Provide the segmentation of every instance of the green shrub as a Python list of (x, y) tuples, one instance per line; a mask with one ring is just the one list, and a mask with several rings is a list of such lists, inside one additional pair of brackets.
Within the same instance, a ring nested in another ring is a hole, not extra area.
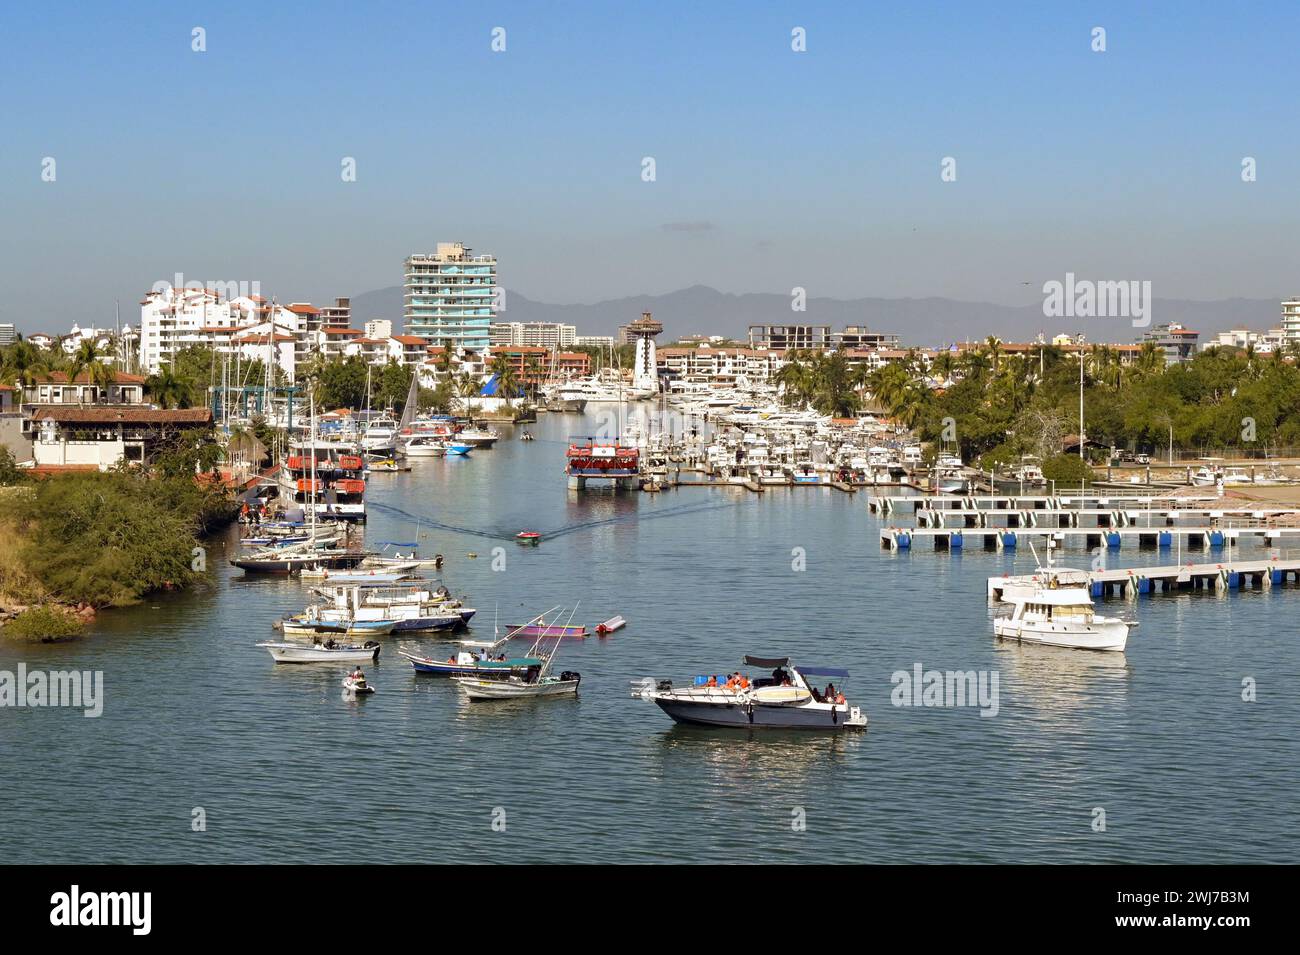
[(69, 639), (81, 636), (84, 631), (84, 625), (75, 615), (69, 612), (48, 607), (33, 607), (23, 611), (0, 629), (0, 636), (12, 640), (23, 640), (33, 642), (49, 642)]
[(1091, 483), (1094, 479), (1094, 473), (1091, 467), (1084, 461), (1074, 454), (1059, 454), (1048, 458), (1042, 465), (1043, 476), (1048, 480), (1056, 482), (1061, 485), (1077, 485)]

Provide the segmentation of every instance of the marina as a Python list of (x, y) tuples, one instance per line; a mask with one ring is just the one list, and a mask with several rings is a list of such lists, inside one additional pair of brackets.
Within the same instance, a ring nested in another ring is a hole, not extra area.
[[(1287, 720), (1296, 703), (1277, 699), (1267, 716), (1222, 695), (1223, 674), (1262, 672), (1297, 653), (1293, 634), (1275, 623), (1300, 607), (1294, 556), (1231, 546), (1239, 587), (1228, 587), (1213, 551), (1175, 566), (1173, 550), (1123, 547), (1125, 570), (1106, 569), (1087, 582), (1094, 600), (1125, 599), (1148, 579), (1154, 595), (1131, 605), (1141, 624), (1122, 653), (1089, 653), (996, 639), (990, 582), (1033, 573), (1029, 547), (968, 551), (960, 561), (926, 547), (906, 553), (879, 548), (862, 494), (786, 492), (664, 495), (568, 489), (562, 471), (571, 433), (594, 433), (595, 417), (556, 413), (528, 426), (536, 441), (501, 440), (481, 457), (412, 459), (410, 469), (367, 481), (367, 522), (353, 531), (358, 552), (445, 559), (415, 572), (442, 583), (397, 581), (366, 589), (446, 590), (477, 610), (467, 629), (369, 637), (319, 633), (321, 643), (380, 644), (378, 659), (360, 660), (378, 691), (363, 702), (340, 701), (340, 682), (353, 663), (277, 664), (259, 641), (313, 648), (312, 635), (285, 641), (268, 624), (328, 598), (312, 591), (357, 583), (244, 572), (211, 559), (211, 589), (169, 595), (101, 617), (90, 640), (27, 650), (27, 664), (56, 667), (70, 661), (105, 671), (107, 684), (122, 705), (107, 707), (94, 740), (72, 735), (63, 744), (59, 779), (90, 773), (105, 755), (132, 759), (140, 771), (109, 782), (110, 798), (79, 810), (88, 835), (75, 846), (47, 849), (64, 808), (10, 829), (19, 852), (40, 842), (51, 861), (100, 859), (318, 861), (344, 857), (354, 817), (330, 801), (318, 821), (334, 838), (308, 846), (276, 828), (283, 807), (341, 759), (379, 759), (394, 803), (426, 806), (431, 786), (448, 795), (437, 840), (407, 826), (402, 813), (376, 815), (364, 829), (368, 845), (386, 860), (417, 861), (450, 850), (474, 851), (486, 859), (653, 859), (662, 849), (662, 817), (685, 839), (679, 858), (707, 862), (718, 850), (717, 833), (786, 823), (792, 800), (829, 814), (879, 813), (879, 824), (831, 834), (813, 824), (803, 840), (774, 845), (771, 857), (794, 861), (847, 860), (922, 850), (935, 860), (1096, 860), (1108, 851), (1085, 835), (1062, 842), (1054, 817), (1080, 812), (1082, 791), (1123, 792), (1128, 823), (1156, 834), (1123, 843), (1125, 859), (1216, 859), (1223, 800), (1262, 807), (1286, 796), (1278, 783), (1289, 760), (1248, 731), (1257, 719)], [(751, 680), (768, 675), (742, 663), (744, 653), (776, 654), (853, 673), (851, 701), (867, 719), (866, 729), (839, 733), (694, 727), (628, 696), (629, 682), (653, 673), (690, 683), (693, 675), (740, 668)], [(485, 652), (514, 667), (533, 641), (489, 645), (560, 600), (582, 599), (585, 629), (619, 616), (630, 622), (607, 639), (561, 639), (554, 673), (581, 672), (579, 692), (548, 699), (473, 700), (434, 671), (451, 658), (472, 677)], [(890, 673), (911, 670), (917, 660), (944, 669), (1000, 672), (1002, 709), (995, 722), (958, 710), (908, 711), (890, 702)], [(259, 834), (197, 843), (114, 807), (188, 797), (198, 779)], [(503, 801), (513, 818), (531, 820), (528, 844), (507, 846), (450, 823)], [(1162, 795), (1169, 754), (1198, 761), (1202, 781), (1171, 823)], [(1016, 848), (950, 839), (999, 825), (1009, 810), (1022, 819)], [(1290, 855), (1263, 824), (1239, 832), (1254, 859)], [(1042, 752), (1067, 740), (1077, 749), (1068, 774), (1044, 774)], [(10, 722), (0, 747), (36, 745), (34, 722)], [(535, 815), (530, 807), (581, 799), (583, 819)], [(1235, 782), (1242, 759), (1263, 768), (1262, 785), (1244, 794)], [(939, 779), (920, 768), (965, 761), (985, 770)], [(595, 825), (617, 838), (578, 850), (574, 841)], [(215, 554), (239, 554), (239, 528), (211, 545)], [(431, 734), (439, 739), (439, 766), (400, 754), (426, 752)], [(169, 729), (141, 746), (139, 718)], [(529, 526), (544, 538), (536, 549), (512, 543)], [(807, 572), (790, 571), (794, 546), (807, 548)], [(11, 781), (19, 799), (39, 784), (27, 775)], [(505, 570), (495, 572), (488, 557), (497, 545), (505, 548)], [(322, 734), (329, 747), (303, 747), (303, 733)], [(663, 779), (644, 789), (621, 785), (629, 777)], [(1147, 725), (1164, 725), (1157, 755)], [(292, 734), (266, 734), (267, 723), (296, 727)], [(534, 769), (524, 777), (506, 768), (525, 761)], [(686, 607), (689, 626), (671, 622)]]

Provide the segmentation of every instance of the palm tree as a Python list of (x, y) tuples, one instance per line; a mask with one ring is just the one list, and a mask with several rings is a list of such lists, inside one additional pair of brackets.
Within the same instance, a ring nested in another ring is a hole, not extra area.
[(797, 406), (805, 406), (811, 395), (811, 378), (808, 366), (796, 357), (787, 361), (776, 373), (775, 381), (782, 390), (782, 395), (786, 404)]
[(20, 340), (5, 349), (0, 365), (3, 370), (3, 379), (5, 383), (14, 382), (23, 387), (31, 386), (49, 373), (49, 363), (43, 352), (29, 341)]
[(492, 361), (491, 372), (497, 377), (497, 394), (504, 395), (507, 408), (511, 408), (513, 398), (517, 396), (519, 389), (519, 380), (513, 364), (505, 353), (496, 356)]
[(193, 391), (191, 383), (186, 379), (177, 376), (169, 365), (163, 365), (158, 372), (146, 379), (146, 388), (158, 404), (165, 408), (185, 408), (191, 405)]
[(463, 400), (465, 410), (467, 415), (472, 414), (473, 407), (472, 399), (481, 389), (481, 384), (477, 376), (470, 372), (464, 371), (455, 377), (455, 391)]

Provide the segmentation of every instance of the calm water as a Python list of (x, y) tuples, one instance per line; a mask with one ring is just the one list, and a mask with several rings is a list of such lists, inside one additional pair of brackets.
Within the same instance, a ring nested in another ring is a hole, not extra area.
[[(370, 700), (344, 701), (339, 666), (276, 667), (255, 641), (272, 637), (270, 621), (307, 603), (299, 582), (244, 578), (225, 563), (227, 544), (214, 543), (208, 587), (103, 616), (93, 637), (72, 645), (18, 649), (0, 642), (0, 667), (103, 670), (107, 702), (99, 720), (72, 710), (0, 710), (1, 841), (6, 862), (653, 861), (1213, 862), (1297, 860), (1300, 592), (1152, 597), (1135, 608), (1141, 624), (1123, 657), (997, 645), (992, 637), (985, 577), (1029, 566), (1029, 555), (883, 553), (865, 496), (820, 489), (685, 489), (657, 494), (568, 493), (562, 471), (565, 436), (583, 429), (575, 416), (550, 416), (531, 427), (539, 441), (507, 441), (468, 460), (418, 460), (412, 473), (372, 477), (370, 540), (412, 540), (419, 515), (422, 551), (447, 555), (444, 580), (479, 609), (479, 635), (555, 605), (582, 601), (578, 617), (589, 625), (620, 612), (631, 624), (608, 640), (570, 641), (558, 662), (584, 674), (579, 700), (465, 704), (450, 682), (416, 677), (392, 650), (400, 644), (447, 653), (448, 641), (388, 638)], [(866, 732), (832, 738), (676, 728), (655, 706), (628, 698), (629, 679), (735, 670), (746, 651), (850, 668), (849, 697), (870, 715)], [(975, 708), (894, 708), (890, 675), (920, 662), (927, 669), (997, 671), (1000, 712), (987, 719)], [(539, 549), (519, 548), (507, 539), (524, 526), (549, 532)], [(1257, 680), (1259, 703), (1241, 702), (1242, 678)], [(205, 809), (207, 831), (190, 831), (193, 808)], [(492, 547), (505, 547), (506, 570), (492, 572)], [(1105, 808), (1106, 832), (1093, 832), (1093, 807)], [(806, 572), (792, 571), (794, 547), (806, 550)], [(505, 832), (492, 829), (496, 809), (505, 810)], [(1124, 552), (1127, 563), (1157, 556)], [(791, 827), (802, 808), (806, 830)]]

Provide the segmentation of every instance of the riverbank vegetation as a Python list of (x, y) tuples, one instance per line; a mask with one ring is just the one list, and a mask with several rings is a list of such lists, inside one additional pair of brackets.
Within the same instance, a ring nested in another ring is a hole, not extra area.
[[(85, 614), (104, 608), (131, 605), (152, 592), (189, 586), (206, 570), (206, 556), (199, 539), (233, 520), (238, 511), (232, 493), (216, 479), (215, 466), (221, 452), (204, 431), (188, 431), (177, 435), (157, 456), (149, 468), (121, 468), (107, 472), (84, 472), (28, 481), (4, 489), (0, 497), (0, 605), (7, 610), (26, 608), (0, 632), (10, 638), (49, 628), (48, 638), (68, 635), (55, 625), (72, 610)], [(32, 614), (32, 608), (45, 608), (56, 616)]]
[[(995, 337), (981, 347), (962, 352), (941, 352), (927, 365), (918, 351), (867, 374), (835, 355), (795, 358), (777, 373), (789, 403), (840, 416), (875, 406), (928, 441), (958, 446), (964, 459), (989, 465), (1013, 462), (1026, 454), (1038, 455), (1063, 480), (1082, 471), (1061, 452), (1077, 442), (1081, 369), (1077, 355), (1049, 344), (1028, 353), (1007, 353)], [(1167, 455), (1171, 452), (1261, 454), (1268, 449), (1300, 447), (1300, 372), (1291, 356), (1225, 347), (1208, 348), (1189, 361), (1166, 366), (1162, 350), (1149, 343), (1127, 364), (1114, 349), (1100, 344), (1085, 351), (1082, 370), (1086, 438), (1098, 458), (1110, 447)]]

